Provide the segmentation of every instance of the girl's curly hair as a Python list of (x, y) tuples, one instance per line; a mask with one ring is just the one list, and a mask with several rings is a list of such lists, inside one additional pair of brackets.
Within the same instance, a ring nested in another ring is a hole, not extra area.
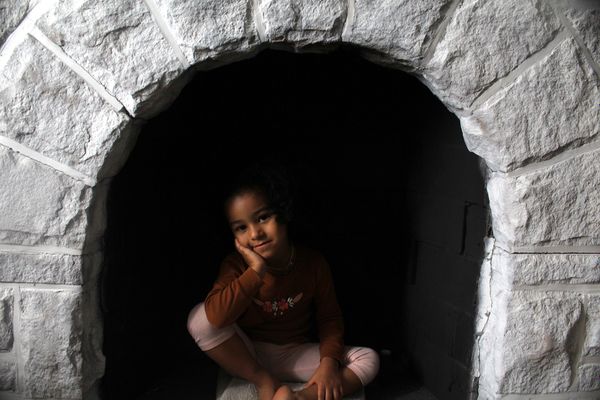
[(279, 223), (287, 224), (292, 220), (293, 212), (294, 185), (287, 170), (282, 164), (272, 161), (255, 162), (241, 172), (226, 189), (223, 203), (226, 208), (231, 199), (238, 195), (249, 192), (257, 192), (263, 195), (268, 205), (274, 212)]

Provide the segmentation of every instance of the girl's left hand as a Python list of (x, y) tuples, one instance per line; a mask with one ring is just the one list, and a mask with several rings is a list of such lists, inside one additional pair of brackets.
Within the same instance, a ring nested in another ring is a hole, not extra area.
[(328, 357), (323, 357), (319, 366), (311, 378), (310, 378), (305, 387), (309, 387), (313, 384), (317, 385), (318, 400), (341, 400), (343, 396), (343, 390), (341, 376), (336, 359)]

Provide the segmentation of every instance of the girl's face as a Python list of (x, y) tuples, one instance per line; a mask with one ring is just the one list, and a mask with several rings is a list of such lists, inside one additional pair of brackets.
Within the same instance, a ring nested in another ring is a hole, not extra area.
[(246, 192), (232, 198), (228, 203), (226, 211), (230, 226), (234, 235), (242, 245), (251, 249), (275, 265), (287, 265), (290, 249), (287, 232), (287, 225), (279, 223), (274, 212), (268, 205), (263, 195), (256, 192)]

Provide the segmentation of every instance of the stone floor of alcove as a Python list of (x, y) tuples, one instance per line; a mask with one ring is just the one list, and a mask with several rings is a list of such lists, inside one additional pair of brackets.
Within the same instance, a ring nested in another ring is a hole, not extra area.
[[(206, 377), (206, 371), (194, 370), (189, 369), (175, 377), (166, 378), (155, 384), (144, 394), (134, 400), (214, 400), (216, 391), (217, 367), (208, 374), (208, 379), (198, 379), (201, 373)], [(378, 378), (365, 388), (365, 399), (370, 400), (438, 400), (435, 396), (414, 378), (407, 374), (397, 374), (395, 379), (381, 379), (381, 377), (389, 376), (392, 371), (386, 371), (385, 365), (382, 365)]]

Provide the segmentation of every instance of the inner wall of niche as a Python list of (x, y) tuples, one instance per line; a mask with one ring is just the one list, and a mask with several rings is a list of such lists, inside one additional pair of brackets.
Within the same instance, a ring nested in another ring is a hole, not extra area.
[(112, 184), (108, 200), (108, 222), (105, 240), (106, 257), (100, 283), (106, 369), (101, 388), (104, 399), (128, 399), (173, 390), (202, 395), (216, 391), (217, 366), (198, 349), (186, 329), (188, 310), (204, 299), (216, 277), (220, 260), (233, 249), (231, 234), (226, 227), (219, 195), (228, 181), (253, 160), (274, 159), (287, 166), (297, 185), (296, 222), (298, 239), (322, 251), (332, 267), (338, 299), (345, 317), (345, 343), (373, 347), (381, 356), (381, 370), (375, 381), (365, 389), (368, 398), (384, 398), (388, 395), (408, 392), (424, 386), (440, 399), (465, 398), (471, 387), (470, 369), (477, 284), (487, 226), (488, 207), (479, 158), (465, 148), (458, 119), (413, 76), (367, 62), (346, 46), (327, 54), (298, 54), (267, 49), (253, 58), (197, 74), (169, 109), (146, 123), (127, 162)]

